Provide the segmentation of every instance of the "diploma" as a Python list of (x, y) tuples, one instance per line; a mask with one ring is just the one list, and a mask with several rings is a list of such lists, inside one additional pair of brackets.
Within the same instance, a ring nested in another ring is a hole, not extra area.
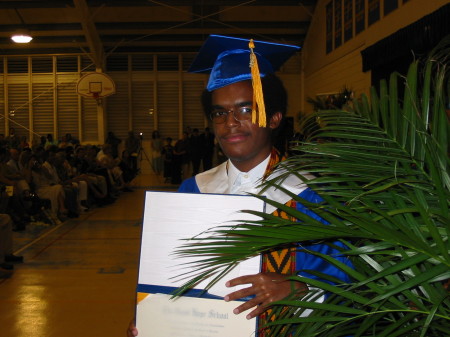
[(139, 304), (136, 319), (138, 323), (139, 336), (146, 336), (166, 337), (170, 336), (185, 337), (206, 337), (255, 336), (256, 326), (256, 319), (246, 320), (245, 315), (236, 315), (232, 312), (239, 302), (234, 301), (230, 302), (226, 302), (222, 300), (183, 296), (176, 299), (172, 300), (170, 295), (162, 294), (148, 294)]
[(260, 271), (261, 261), (260, 256), (249, 259), (239, 264), (205, 293), (203, 290), (210, 280), (206, 279), (197, 285), (193, 291), (189, 291), (186, 295), (173, 299), (171, 293), (186, 282), (180, 275), (194, 270), (195, 263), (202, 257), (180, 257), (173, 254), (176, 248), (189, 242), (184, 239), (193, 238), (217, 226), (225, 226), (230, 227), (246, 221), (253, 221), (259, 219), (255, 215), (240, 212), (244, 210), (264, 211), (264, 202), (256, 197), (237, 195), (199, 194), (164, 192), (146, 192), (137, 293), (136, 323), (140, 337), (167, 337), (171, 336), (188, 337), (209, 337), (254, 336), (256, 332), (256, 319), (247, 320), (244, 314), (236, 315), (232, 312), (242, 301), (224, 302), (223, 296), (239, 289), (224, 286), (227, 280), (244, 275), (255, 274)]

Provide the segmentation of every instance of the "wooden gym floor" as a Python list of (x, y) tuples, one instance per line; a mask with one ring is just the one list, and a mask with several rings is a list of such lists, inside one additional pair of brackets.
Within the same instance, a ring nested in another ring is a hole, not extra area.
[(142, 219), (145, 190), (176, 190), (177, 186), (162, 183), (164, 178), (145, 172), (137, 176), (132, 183), (134, 191), (129, 193), (123, 193), (114, 204), (101, 208), (95, 208), (75, 219), (71, 219), (58, 226), (30, 225), (24, 232), (14, 232), (14, 240), (15, 254), (24, 256), (25, 262), (16, 266), (9, 278), (0, 278), (0, 336), (31, 337), (124, 337), (129, 323), (134, 314), (135, 296)]

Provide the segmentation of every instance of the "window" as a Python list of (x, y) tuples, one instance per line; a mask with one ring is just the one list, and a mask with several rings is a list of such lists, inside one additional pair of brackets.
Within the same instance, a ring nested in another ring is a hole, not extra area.
[(77, 56), (58, 56), (57, 59), (57, 72), (78, 72), (78, 60)]
[(8, 73), (27, 73), (28, 71), (28, 58), (24, 57), (20, 57), (22, 58), (8, 58), (8, 64), (7, 62), (8, 69)]
[(53, 71), (53, 61), (52, 57), (33, 57), (32, 60), (32, 72), (35, 73), (52, 73)]
[(158, 55), (158, 70), (161, 71), (178, 71), (179, 67), (178, 66), (178, 55)]

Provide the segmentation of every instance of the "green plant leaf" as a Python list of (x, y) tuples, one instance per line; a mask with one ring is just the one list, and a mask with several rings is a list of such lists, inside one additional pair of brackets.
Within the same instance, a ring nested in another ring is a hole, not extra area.
[[(272, 304), (273, 320), (265, 327), (267, 336), (331, 336), (416, 336), (439, 337), (447, 335), (450, 330), (450, 299), (449, 295), (450, 261), (450, 183), (448, 147), (449, 124), (446, 109), (449, 105), (450, 83), (448, 64), (450, 57), (450, 37), (442, 42), (426, 60), (418, 60), (411, 64), (406, 79), (394, 72), (388, 81), (382, 81), (379, 92), (372, 88), (370, 99), (364, 95), (353, 103), (353, 109), (339, 110), (322, 110), (305, 116), (300, 125), (308, 137), (302, 142), (295, 143), (292, 148), (294, 155), (278, 165), (279, 177), (266, 181), (263, 188), (276, 187), (315, 214), (304, 213), (268, 198), (267, 203), (284, 212), (292, 219), (288, 220), (254, 211), (262, 220), (242, 223), (232, 228), (219, 227), (211, 230), (206, 237), (186, 241), (175, 254), (198, 257), (193, 275), (181, 275), (189, 281), (180, 289), (181, 293), (205, 277), (213, 275), (215, 281), (226, 276), (228, 270), (241, 261), (274, 249), (295, 245), (301, 251), (305, 245), (326, 244), (332, 246), (338, 240), (348, 247), (340, 252), (353, 262), (354, 270), (333, 257), (311, 252), (349, 275), (352, 281), (349, 285), (311, 268), (307, 271), (311, 278), (294, 275), (290, 278), (308, 284), (311, 290), (303, 299), (289, 298)], [(321, 203), (313, 203), (302, 199), (282, 186), (281, 182), (293, 174), (323, 198)], [(328, 297), (322, 303), (310, 301), (324, 292)], [(307, 309), (313, 309), (307, 317), (301, 317)], [(404, 97), (398, 97), (404, 87)]]

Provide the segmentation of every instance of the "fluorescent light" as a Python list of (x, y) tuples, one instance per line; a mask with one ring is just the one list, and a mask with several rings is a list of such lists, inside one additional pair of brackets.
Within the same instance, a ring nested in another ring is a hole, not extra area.
[(16, 43), (29, 43), (33, 38), (30, 36), (26, 34), (17, 34), (15, 35), (14, 35), (10, 38)]

